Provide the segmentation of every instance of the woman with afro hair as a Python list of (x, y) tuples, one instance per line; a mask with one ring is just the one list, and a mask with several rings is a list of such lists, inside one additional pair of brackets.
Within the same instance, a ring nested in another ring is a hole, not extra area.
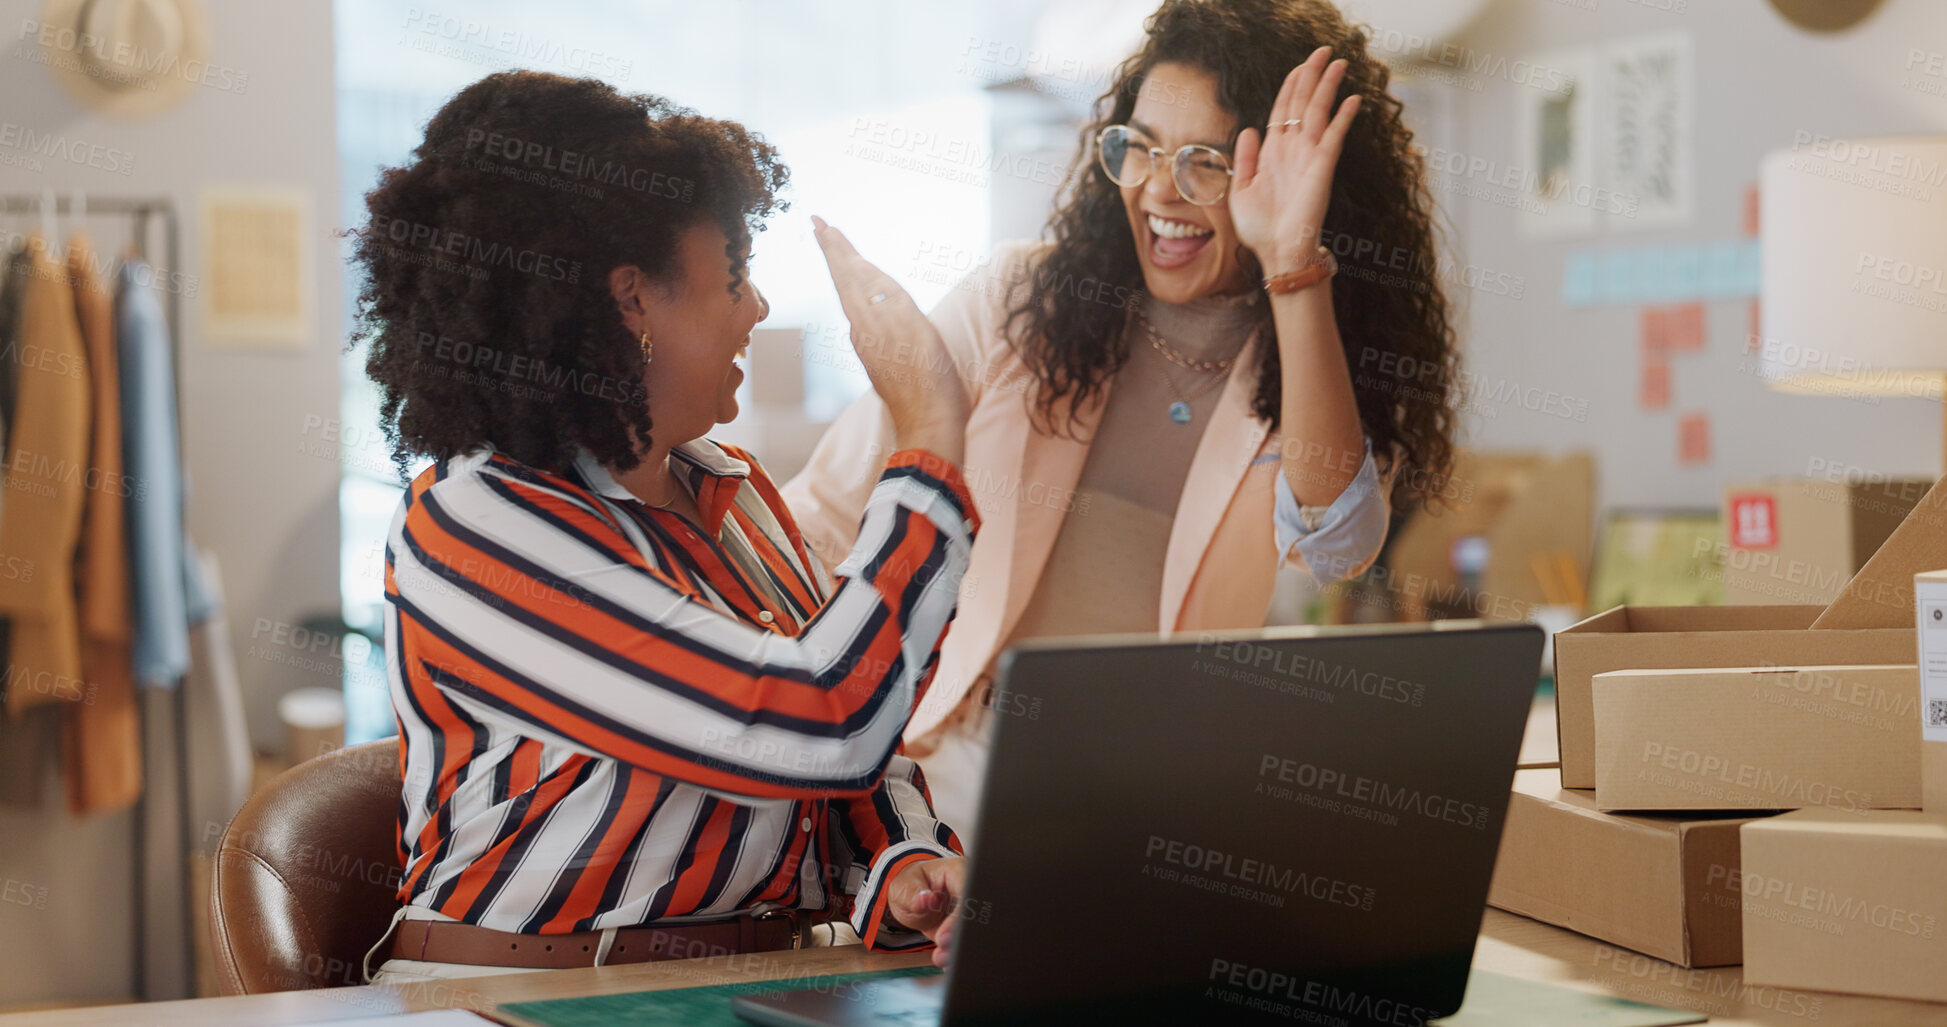
[(829, 566), (811, 555), (776, 488), (751, 454), (703, 436), (737, 414), (738, 359), (768, 308), (746, 271), (751, 235), (774, 210), (787, 173), (771, 147), (742, 127), (589, 80), (508, 71), (462, 89), (433, 117), (409, 162), (383, 172), (355, 241), (367, 366), (402, 476), (413, 457), (432, 459), (405, 493), (386, 542), (386, 660), (401, 741), (400, 910), (370, 953), (386, 959), (375, 980), (402, 981), (828, 944), (847, 926), (875, 950), (925, 948), (942, 930), (961, 886), (960, 841), (932, 812), (923, 778), (901, 750), (901, 733), (934, 668), (979, 520), (960, 474), (968, 400), (930, 323), (901, 289), (820, 221), (817, 236), (890, 422), (891, 453), (851, 527), (857, 541)]

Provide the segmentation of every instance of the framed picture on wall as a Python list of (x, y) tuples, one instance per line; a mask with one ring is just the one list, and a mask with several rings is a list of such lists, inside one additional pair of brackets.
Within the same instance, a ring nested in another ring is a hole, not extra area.
[(1692, 207), (1693, 47), (1689, 33), (1675, 32), (1615, 41), (1602, 50), (1602, 184), (1635, 209), (1633, 215), (1612, 220), (1618, 229), (1653, 229), (1685, 224), (1690, 220)]
[(1533, 70), (1516, 99), (1516, 154), (1522, 169), (1522, 188), (1516, 216), (1521, 237), (1532, 239), (1562, 238), (1585, 235), (1593, 231), (1601, 197), (1595, 188), (1596, 89), (1594, 52), (1583, 47), (1540, 54), (1527, 61)]

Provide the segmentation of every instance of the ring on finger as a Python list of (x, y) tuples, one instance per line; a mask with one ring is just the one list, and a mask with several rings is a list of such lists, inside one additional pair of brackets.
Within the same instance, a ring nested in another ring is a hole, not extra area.
[(876, 305), (887, 300), (888, 296), (884, 293), (878, 293), (869, 297), (869, 303)]
[(1303, 124), (1303, 118), (1286, 119), (1278, 123), (1277, 127), (1297, 127)]

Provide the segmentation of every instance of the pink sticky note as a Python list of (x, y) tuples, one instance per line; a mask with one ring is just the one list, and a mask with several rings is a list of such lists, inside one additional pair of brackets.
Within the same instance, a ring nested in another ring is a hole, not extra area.
[(1652, 306), (1641, 307), (1639, 318), (1641, 346), (1646, 358), (1651, 354), (1661, 354), (1668, 346), (1668, 319), (1663, 308)]
[(1663, 341), (1666, 350), (1682, 352), (1697, 352), (1705, 349), (1706, 335), (1706, 313), (1702, 302), (1691, 302), (1668, 308), (1663, 319), (1664, 331)]
[(1696, 465), (1710, 462), (1710, 421), (1708, 413), (1699, 412), (1683, 415), (1678, 422), (1680, 463), (1687, 465)]
[(1648, 351), (1643, 354), (1639, 394), (1639, 406), (1646, 410), (1659, 410), (1669, 406), (1671, 381), (1669, 361), (1661, 351)]

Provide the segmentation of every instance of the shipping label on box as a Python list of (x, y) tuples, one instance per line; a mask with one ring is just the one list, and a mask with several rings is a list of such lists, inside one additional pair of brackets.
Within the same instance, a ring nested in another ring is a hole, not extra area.
[(1821, 806), (1853, 811), (1917, 807), (1920, 800), (1918, 669), (1913, 666), (1815, 667), (1612, 671), (1594, 677), (1596, 736), (1596, 805), (1603, 810), (1692, 810), (1781, 809)]
[(1857, 814), (1805, 809), (1743, 825), (1738, 891), (1742, 893), (1744, 983), (1947, 1002), (1947, 873), (1947, 817), (1918, 811), (1884, 810)]
[(1927, 811), (1947, 813), (1947, 570), (1916, 574), (1914, 581), (1918, 638), (1918, 655), (1921, 677), (1922, 805)]
[(1732, 548), (1757, 550), (1774, 548), (1778, 543), (1776, 497), (1769, 492), (1747, 493), (1732, 492), (1728, 494), (1726, 504), (1730, 511), (1729, 526), (1729, 544)]

